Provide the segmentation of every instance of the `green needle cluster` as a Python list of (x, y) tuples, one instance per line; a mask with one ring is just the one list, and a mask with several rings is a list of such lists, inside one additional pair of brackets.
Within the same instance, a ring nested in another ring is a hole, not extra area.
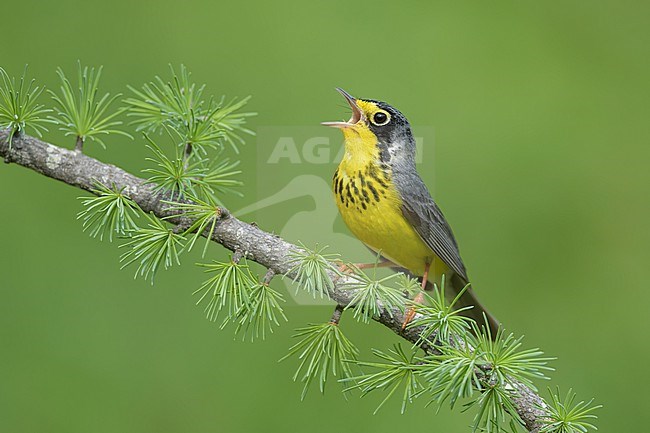
[(191, 225), (184, 231), (184, 235), (191, 236), (187, 246), (188, 251), (192, 249), (199, 238), (205, 233), (205, 241), (202, 256), (204, 257), (216, 228), (217, 221), (222, 216), (222, 210), (212, 197), (209, 196), (204, 200), (195, 197), (192, 202), (181, 203), (179, 202), (165, 202), (170, 205), (169, 210), (175, 213), (177, 212), (188, 218), (192, 221)]
[(603, 407), (600, 405), (593, 405), (593, 399), (587, 402), (583, 401), (576, 402), (576, 395), (571, 388), (564, 398), (560, 397), (560, 391), (558, 387), (555, 393), (548, 391), (551, 395), (551, 402), (543, 409), (547, 412), (547, 416), (543, 418), (543, 426), (540, 430), (540, 433), (585, 433), (590, 429), (597, 430), (596, 426), (591, 423), (598, 417), (591, 412)]
[(398, 274), (392, 274), (379, 280), (375, 276), (371, 277), (360, 271), (352, 275), (354, 281), (344, 286), (344, 290), (353, 290), (354, 293), (346, 309), (353, 309), (353, 313), (354, 317), (367, 324), (372, 318), (376, 318), (385, 310), (389, 315), (393, 316), (393, 310), (397, 309), (403, 312), (405, 308), (405, 299), (402, 291), (387, 284), (387, 283), (395, 278)]
[(330, 322), (319, 324), (311, 324), (306, 327), (298, 329), (294, 337), (302, 339), (290, 348), (288, 353), (281, 361), (293, 356), (297, 356), (300, 362), (298, 367), (293, 377), (294, 381), (300, 381), (304, 384), (301, 399), (305, 398), (310, 387), (314, 381), (318, 382), (321, 393), (325, 391), (325, 385), (330, 374), (340, 378), (346, 378), (352, 376), (350, 360), (355, 360), (358, 355), (358, 350), (351, 341), (346, 338), (337, 323)]
[(206, 170), (202, 160), (197, 160), (190, 162), (183, 157), (177, 148), (174, 157), (168, 157), (163, 150), (145, 134), (145, 139), (150, 143), (145, 146), (152, 152), (153, 157), (147, 157), (146, 160), (155, 164), (155, 167), (145, 169), (142, 171), (150, 175), (148, 179), (150, 183), (155, 185), (154, 190), (161, 193), (167, 193), (170, 200), (179, 200), (198, 196), (197, 190), (197, 186), (203, 183), (203, 179), (206, 174)]
[(224, 328), (230, 323), (236, 324), (236, 334), (241, 333), (244, 339), (248, 335), (252, 341), (259, 338), (265, 339), (267, 331), (272, 332), (274, 327), (280, 325), (280, 319), (287, 320), (281, 305), (285, 301), (281, 294), (271, 288), (266, 281), (258, 282), (251, 272), (249, 265), (232, 259), (226, 262), (214, 261), (208, 264), (199, 264), (208, 273), (213, 274), (194, 294), (200, 295), (197, 305), (207, 300), (204, 311), (209, 320), (216, 321), (223, 316), (220, 327)]
[(456, 308), (457, 302), (468, 287), (461, 290), (451, 302), (448, 302), (445, 296), (445, 279), (443, 275), (440, 285), (434, 283), (434, 290), (432, 295), (423, 291), (424, 299), (424, 305), (417, 306), (417, 310), (420, 314), (406, 326), (410, 329), (422, 327), (418, 344), (428, 341), (449, 341), (453, 335), (465, 335), (470, 328), (470, 324), (471, 320), (461, 314), (472, 307)]
[(355, 364), (362, 368), (372, 368), (375, 372), (347, 378), (342, 381), (354, 383), (347, 388), (347, 390), (360, 389), (362, 397), (376, 390), (382, 390), (387, 393), (373, 413), (377, 413), (389, 399), (401, 389), (401, 413), (405, 412), (407, 404), (412, 402), (424, 389), (419, 376), (419, 367), (414, 354), (406, 354), (400, 345), (396, 345), (387, 353), (377, 349), (373, 349), (374, 356), (381, 358), (381, 362), (365, 362), (359, 361)]
[(247, 264), (241, 264), (231, 259), (226, 262), (214, 261), (208, 264), (199, 264), (206, 273), (215, 274), (204, 282), (200, 288), (196, 290), (193, 294), (201, 294), (197, 305), (207, 299), (205, 310), (206, 316), (210, 321), (217, 321), (222, 312), (227, 315), (220, 326), (225, 327), (229, 321), (235, 321), (240, 311), (250, 303), (249, 294), (255, 282), (252, 278)]
[(173, 129), (180, 137), (178, 144), (183, 147), (188, 154), (194, 151), (201, 157), (207, 156), (209, 149), (222, 148), (226, 143), (238, 153), (238, 146), (244, 143), (243, 134), (254, 134), (244, 126), (247, 118), (256, 115), (253, 113), (240, 111), (250, 98), (226, 102), (225, 98), (205, 97), (205, 85), (198, 85), (191, 80), (191, 74), (182, 64), (178, 73), (170, 66), (172, 78), (168, 82), (156, 75), (153, 81), (142, 86), (141, 90), (128, 86), (134, 96), (124, 100), (128, 108), (128, 115), (134, 119), (132, 123), (138, 131), (159, 132), (166, 127)]
[(338, 270), (332, 266), (331, 262), (338, 258), (339, 254), (325, 254), (324, 251), (329, 247), (325, 246), (311, 250), (301, 244), (302, 249), (290, 250), (288, 258), (290, 269), (285, 275), (293, 275), (293, 281), (297, 286), (297, 290), (303, 289), (315, 297), (325, 298), (329, 297), (329, 292), (333, 289), (334, 285), (330, 276), (330, 272), (338, 272)]
[(0, 88), (0, 127), (10, 130), (9, 141), (9, 146), (11, 147), (14, 135), (30, 130), (41, 137), (43, 132), (48, 131), (44, 124), (52, 122), (43, 116), (53, 111), (38, 103), (37, 100), (43, 91), (43, 87), (39, 87), (35, 85), (35, 80), (26, 81), (26, 66), (24, 72), (17, 83), (15, 77), (11, 78), (4, 69), (0, 67), (0, 77), (2, 81)]
[(237, 324), (236, 333), (241, 333), (244, 340), (248, 334), (251, 341), (258, 339), (266, 340), (267, 331), (272, 333), (274, 328), (280, 325), (281, 320), (286, 322), (288, 320), (282, 308), (281, 303), (287, 302), (281, 294), (270, 287), (268, 283), (260, 282), (252, 287), (250, 293), (250, 302), (242, 307), (237, 314), (236, 321)]
[(76, 90), (61, 68), (56, 69), (61, 82), (60, 93), (49, 92), (56, 105), (56, 113), (49, 118), (59, 126), (60, 130), (64, 132), (66, 136), (70, 135), (76, 137), (76, 149), (81, 151), (84, 143), (88, 138), (106, 148), (101, 135), (117, 134), (133, 138), (130, 134), (115, 128), (123, 123), (115, 118), (122, 113), (123, 109), (108, 113), (108, 109), (122, 94), (118, 94), (111, 96), (107, 93), (100, 97), (98, 93), (102, 67), (97, 69), (84, 67), (78, 62), (77, 81)]
[(120, 258), (124, 268), (134, 263), (139, 264), (134, 277), (141, 276), (150, 280), (152, 285), (155, 276), (160, 267), (167, 269), (174, 264), (180, 265), (179, 256), (184, 249), (185, 236), (176, 233), (162, 221), (153, 215), (146, 215), (149, 224), (144, 228), (138, 228), (132, 232), (129, 241), (119, 246), (129, 249)]
[(138, 228), (134, 218), (138, 218), (140, 210), (136, 203), (124, 193), (124, 188), (118, 190), (114, 185), (110, 189), (100, 183), (96, 183), (96, 188), (92, 191), (97, 195), (93, 197), (80, 197), (84, 208), (76, 217), (83, 220), (83, 232), (88, 231), (93, 238), (99, 236), (101, 241), (106, 234), (112, 243), (114, 233), (120, 236), (125, 236)]

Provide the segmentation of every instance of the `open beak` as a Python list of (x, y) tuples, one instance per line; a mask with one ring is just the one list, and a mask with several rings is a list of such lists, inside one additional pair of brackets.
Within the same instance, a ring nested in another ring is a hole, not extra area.
[(337, 91), (342, 94), (350, 106), (352, 110), (352, 117), (346, 122), (323, 122), (320, 124), (327, 126), (339, 128), (346, 128), (351, 127), (358, 123), (362, 119), (364, 118), (363, 112), (361, 111), (356, 102), (356, 98), (355, 98), (341, 88), (336, 88)]

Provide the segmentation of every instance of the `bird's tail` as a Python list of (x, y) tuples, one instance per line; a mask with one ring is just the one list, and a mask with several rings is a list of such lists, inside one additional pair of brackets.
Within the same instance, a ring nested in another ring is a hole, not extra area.
[[(456, 309), (467, 307), (472, 307), (462, 312), (463, 315), (472, 319), (478, 324), (479, 329), (487, 324), (493, 339), (496, 335), (497, 331), (499, 327), (499, 323), (482, 305), (477, 298), (471, 286), (468, 287), (457, 301), (455, 305)], [(454, 274), (449, 280), (445, 282), (445, 295), (449, 301), (453, 300), (468, 284), (460, 277)], [(428, 281), (426, 290), (433, 290), (433, 285)]]

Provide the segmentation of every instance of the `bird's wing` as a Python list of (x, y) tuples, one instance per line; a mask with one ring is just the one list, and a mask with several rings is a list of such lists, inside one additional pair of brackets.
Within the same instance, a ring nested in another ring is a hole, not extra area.
[(409, 178), (409, 184), (398, 186), (402, 200), (402, 212), (404, 216), (416, 231), (428, 247), (441, 259), (459, 276), (466, 281), (468, 281), (466, 269), (460, 256), (458, 247), (451, 229), (440, 209), (432, 199), (426, 186), (418, 176)]

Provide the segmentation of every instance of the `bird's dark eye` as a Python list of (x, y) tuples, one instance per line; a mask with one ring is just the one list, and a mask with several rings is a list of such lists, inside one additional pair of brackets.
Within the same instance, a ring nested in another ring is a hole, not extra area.
[(386, 125), (390, 120), (390, 118), (389, 114), (383, 111), (377, 111), (373, 116), (372, 120), (375, 125), (380, 126)]

